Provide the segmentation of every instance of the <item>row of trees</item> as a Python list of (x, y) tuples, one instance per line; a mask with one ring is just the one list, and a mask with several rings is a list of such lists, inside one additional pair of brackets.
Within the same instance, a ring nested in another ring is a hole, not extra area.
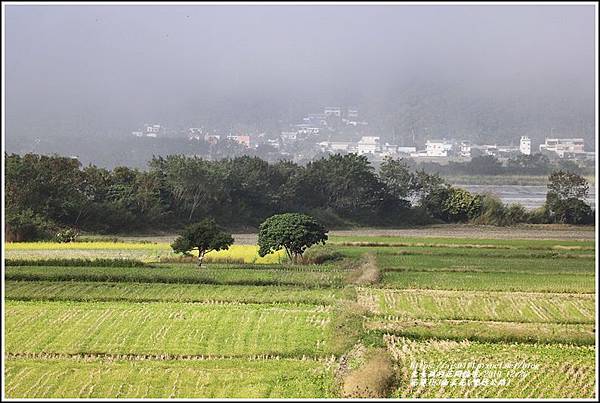
[[(439, 175), (413, 170), (402, 160), (386, 159), (377, 173), (366, 157), (353, 154), (328, 156), (302, 166), (289, 161), (282, 161), (272, 164), (258, 158), (245, 156), (215, 161), (177, 155), (152, 158), (146, 171), (121, 167), (109, 170), (91, 165), (82, 168), (76, 159), (30, 154), (22, 155), (6, 155), (6, 215), (10, 237), (15, 240), (38, 238), (58, 228), (70, 227), (83, 231), (111, 233), (158, 229), (177, 229), (210, 216), (231, 229), (255, 228), (269, 216), (291, 211), (311, 214), (330, 227), (347, 224), (382, 225), (418, 225), (438, 220), (453, 222), (474, 220), (482, 214), (485, 197), (449, 185)], [(554, 221), (585, 222), (580, 216), (588, 210), (580, 204), (580, 214), (560, 213), (574, 205), (571, 195), (550, 196), (546, 217), (538, 220)], [(574, 179), (586, 182), (574, 173), (555, 177), (566, 186), (580, 186)], [(578, 200), (584, 199), (588, 188), (576, 193)]]

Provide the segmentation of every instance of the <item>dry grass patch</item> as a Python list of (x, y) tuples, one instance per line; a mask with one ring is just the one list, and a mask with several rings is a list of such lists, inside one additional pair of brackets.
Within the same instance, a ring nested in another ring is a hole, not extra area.
[(378, 349), (372, 352), (363, 365), (350, 373), (344, 380), (342, 390), (342, 396), (345, 398), (382, 398), (387, 397), (394, 383), (395, 373), (392, 360), (387, 352), (383, 349)]
[(369, 254), (364, 255), (358, 267), (349, 274), (345, 280), (349, 283), (359, 285), (365, 285), (376, 284), (381, 280), (382, 276), (381, 272), (376, 263), (376, 258), (374, 254), (369, 253)]

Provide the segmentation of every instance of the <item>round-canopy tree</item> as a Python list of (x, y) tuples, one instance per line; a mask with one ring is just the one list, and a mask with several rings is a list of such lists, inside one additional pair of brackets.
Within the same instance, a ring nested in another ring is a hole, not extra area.
[(172, 249), (177, 253), (182, 253), (189, 256), (192, 250), (198, 250), (198, 265), (201, 266), (204, 255), (210, 251), (227, 250), (234, 241), (231, 235), (219, 228), (213, 219), (204, 219), (201, 222), (187, 226), (182, 233), (171, 245)]
[(258, 237), (259, 253), (261, 257), (278, 250), (284, 248), (288, 256), (292, 262), (297, 262), (307, 248), (313, 245), (320, 243), (324, 244), (327, 239), (327, 230), (313, 218), (307, 215), (295, 213), (287, 213), (271, 216), (260, 225)]

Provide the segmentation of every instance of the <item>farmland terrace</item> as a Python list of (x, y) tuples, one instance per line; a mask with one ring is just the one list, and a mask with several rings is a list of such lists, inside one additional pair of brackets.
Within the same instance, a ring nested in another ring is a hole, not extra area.
[(322, 253), (340, 252), (345, 258), (320, 264), (290, 264), (281, 253), (259, 258), (251, 237), (240, 238), (233, 249), (209, 254), (202, 269), (170, 252), (168, 236), (140, 242), (140, 237), (118, 242), (30, 243), (5, 245), (5, 396), (9, 398), (126, 398), (290, 397), (503, 398), (594, 398), (595, 389), (595, 330), (596, 326), (595, 243), (592, 230), (527, 227), (511, 230), (445, 226), (414, 230), (370, 230), (358, 232), (332, 232), (329, 245), (314, 248)]

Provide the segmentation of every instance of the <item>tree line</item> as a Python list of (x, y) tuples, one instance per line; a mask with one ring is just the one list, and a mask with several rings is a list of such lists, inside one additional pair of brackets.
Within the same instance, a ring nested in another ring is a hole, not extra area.
[[(489, 223), (505, 226), (516, 222), (563, 222), (584, 223), (593, 221), (593, 213), (583, 199), (587, 193), (587, 182), (576, 174), (560, 171), (568, 175), (557, 179), (583, 191), (568, 193), (549, 191), (551, 206), (547, 203), (542, 211), (528, 212), (518, 206), (505, 206), (491, 196), (473, 194), (448, 184), (439, 175), (412, 169), (404, 160), (386, 159), (377, 172), (366, 157), (354, 154), (329, 156), (301, 165), (288, 161), (269, 163), (257, 157), (243, 156), (212, 161), (197, 157), (174, 155), (151, 158), (147, 170), (119, 167), (110, 170), (90, 165), (83, 167), (76, 158), (33, 154), (5, 155), (5, 197), (7, 239), (20, 240), (47, 238), (61, 229), (72, 228), (82, 232), (111, 233), (178, 229), (210, 216), (226, 228), (239, 230), (256, 229), (268, 216), (288, 212), (307, 213), (330, 227), (357, 225), (384, 226), (400, 226), (445, 222), (485, 221), (491, 202), (498, 213), (511, 218)], [(573, 205), (573, 198), (581, 201), (578, 212), (565, 213), (555, 207), (563, 204), (562, 210)]]

